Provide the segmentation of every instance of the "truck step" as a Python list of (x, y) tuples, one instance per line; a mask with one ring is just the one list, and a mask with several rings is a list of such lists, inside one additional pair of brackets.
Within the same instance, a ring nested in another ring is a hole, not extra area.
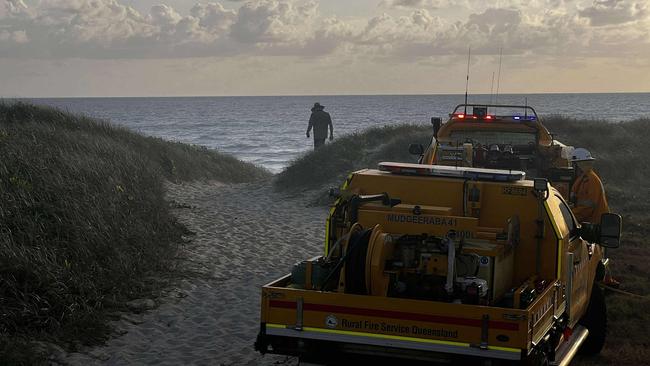
[(578, 350), (582, 344), (587, 338), (589, 331), (585, 327), (578, 325), (573, 331), (573, 333), (570, 338), (559, 347), (556, 353), (556, 359), (549, 364), (555, 366), (568, 366), (576, 354)]

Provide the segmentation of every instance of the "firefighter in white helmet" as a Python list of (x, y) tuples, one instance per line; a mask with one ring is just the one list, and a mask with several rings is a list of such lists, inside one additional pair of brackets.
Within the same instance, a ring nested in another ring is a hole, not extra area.
[(573, 162), (576, 174), (576, 179), (572, 187), (571, 192), (570, 200), (573, 205), (573, 211), (577, 219), (581, 222), (600, 223), (601, 214), (609, 212), (609, 208), (602, 181), (593, 169), (593, 165), (594, 159), (589, 151), (583, 148), (576, 148), (573, 152), (571, 161)]
[[(594, 159), (589, 151), (583, 148), (578, 148), (573, 151), (572, 158), (577, 177), (572, 187), (570, 199), (573, 205), (573, 211), (577, 219), (581, 222), (599, 223), (602, 214), (609, 212), (609, 207), (601, 180), (593, 169), (593, 163)], [(608, 267), (603, 282), (605, 285), (616, 288), (620, 286), (620, 282), (612, 276)]]

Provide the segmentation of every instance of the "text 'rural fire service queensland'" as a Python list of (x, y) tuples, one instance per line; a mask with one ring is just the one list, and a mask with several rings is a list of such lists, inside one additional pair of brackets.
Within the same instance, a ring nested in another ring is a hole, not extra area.
[(394, 324), (383, 322), (375, 322), (367, 320), (363, 321), (354, 321), (343, 318), (340, 323), (342, 328), (362, 330), (369, 330), (385, 332), (406, 334), (421, 335), (450, 338), (458, 338), (458, 331), (452, 331), (444, 329), (437, 329), (414, 326), (406, 326), (399, 324)]

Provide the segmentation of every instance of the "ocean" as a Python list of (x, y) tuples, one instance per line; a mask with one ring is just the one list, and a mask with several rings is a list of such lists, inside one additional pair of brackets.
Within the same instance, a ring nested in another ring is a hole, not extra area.
[[(100, 118), (145, 134), (171, 140), (206, 146), (264, 167), (275, 173), (279, 172), (293, 160), (312, 148), (313, 142), (304, 135), (313, 102), (320, 102), (332, 116), (334, 127), (334, 138), (370, 127), (404, 123), (428, 125), (431, 117), (443, 117), (443, 122), (453, 108), (464, 101), (464, 95), (374, 95), (370, 96), (280, 96), (258, 97), (193, 97), (141, 98), (80, 98), (30, 99), (33, 103), (50, 105), (72, 112)], [(499, 104), (527, 104), (535, 108), (541, 117), (558, 114), (572, 117), (604, 120), (615, 122), (650, 116), (650, 93), (618, 93), (614, 94), (548, 94), (498, 95)], [(487, 103), (495, 99), (489, 95), (470, 95), (469, 103)]]

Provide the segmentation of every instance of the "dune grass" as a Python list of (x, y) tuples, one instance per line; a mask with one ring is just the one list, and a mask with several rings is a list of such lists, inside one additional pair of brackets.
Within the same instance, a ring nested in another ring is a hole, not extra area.
[(418, 158), (408, 153), (408, 147), (410, 143), (418, 143), (426, 146), (431, 142), (432, 130), (430, 126), (404, 125), (376, 127), (341, 137), (318, 149), (310, 152), (293, 161), (286, 169), (279, 173), (274, 181), (275, 187), (280, 190), (297, 191), (311, 190), (329, 185), (338, 186), (350, 172), (364, 168), (374, 168), (379, 162), (389, 160), (407, 162), (416, 162)]
[(602, 176), (612, 183), (618, 185), (646, 181), (650, 174), (650, 160), (642, 158), (647, 146), (647, 132), (650, 125), (650, 119), (640, 119), (617, 123), (602, 121), (572, 119), (558, 116), (552, 116), (544, 120), (545, 124), (558, 140), (574, 146), (587, 148), (598, 158), (597, 168)]
[(0, 359), (4, 363), (32, 363), (28, 352), (23, 351), (28, 339), (36, 338), (91, 343), (107, 336), (106, 312), (121, 307), (124, 301), (141, 295), (152, 289), (152, 276), (168, 269), (185, 229), (174, 219), (164, 198), (164, 182), (206, 179), (228, 182), (242, 182), (267, 178), (271, 175), (265, 170), (212, 150), (144, 136), (85, 117), (68, 114), (52, 108), (17, 103), (0, 105)]
[[(609, 250), (614, 276), (622, 282), (621, 290), (645, 296), (645, 299), (607, 292), (609, 327), (609, 337), (603, 352), (598, 357), (577, 359), (576, 363), (581, 365), (602, 364), (616, 364), (621, 365), (646, 364), (650, 358), (647, 336), (650, 332), (650, 312), (646, 311), (650, 304), (650, 268), (647, 264), (650, 254), (650, 247), (647, 242), (650, 235), (650, 159), (645, 158), (648, 147), (647, 132), (650, 128), (650, 118), (617, 123), (602, 121), (572, 119), (559, 116), (551, 116), (544, 119), (545, 124), (558, 140), (576, 147), (587, 147), (598, 159), (595, 166), (604, 183), (612, 211), (622, 214), (624, 221), (624, 234), (621, 248)], [(280, 173), (274, 183), (277, 189), (289, 191), (302, 191), (340, 185), (349, 172), (363, 168), (375, 168), (378, 161), (414, 161), (407, 151), (409, 143), (421, 143), (426, 146), (430, 141), (432, 133), (429, 127), (421, 126), (403, 125), (371, 129), (341, 138), (316, 151), (310, 152), (296, 160), (284, 171)]]

